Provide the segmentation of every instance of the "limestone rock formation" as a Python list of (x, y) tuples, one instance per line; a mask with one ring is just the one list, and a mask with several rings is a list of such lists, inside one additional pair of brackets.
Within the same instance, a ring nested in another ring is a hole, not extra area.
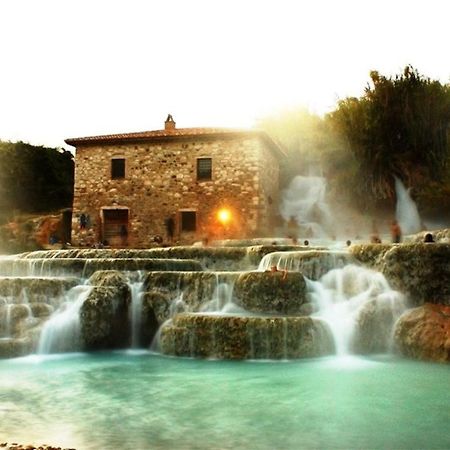
[(331, 270), (337, 268), (341, 268), (350, 263), (354, 262), (353, 257), (348, 252), (340, 251), (321, 250), (317, 248), (312, 249), (308, 247), (300, 251), (286, 251), (270, 253), (263, 257), (259, 266), (259, 270), (270, 270), (271, 267), (275, 266), (280, 270), (284, 270), (300, 272), (306, 277), (312, 280), (317, 280)]
[(297, 272), (286, 273), (278, 271), (276, 272), (251, 272), (243, 273), (237, 278), (234, 289), (234, 297), (237, 304), (249, 311), (260, 313), (297, 315), (301, 312), (301, 307), (306, 301), (306, 283), (302, 274)]
[(382, 272), (393, 288), (408, 295), (411, 306), (419, 306), (426, 302), (450, 305), (450, 244), (442, 243), (417, 243), (415, 244), (406, 244), (382, 245), (378, 244), (355, 246), (351, 249), (353, 255), (360, 261)]
[(395, 345), (397, 350), (404, 355), (412, 358), (424, 360), (431, 360), (441, 362), (450, 362), (450, 306), (434, 304), (426, 304), (422, 306), (408, 311), (399, 319), (396, 325), (395, 332)]
[(357, 313), (355, 330), (352, 339), (352, 348), (353, 352), (360, 354), (380, 353), (389, 351), (392, 344), (392, 330), (395, 322), (404, 310), (404, 303), (398, 297), (393, 301), (389, 298), (378, 297), (365, 304)]
[(81, 307), (80, 314), (81, 334), (84, 348), (88, 350), (93, 350), (117, 348), (122, 348), (128, 345), (130, 341), (130, 326), (128, 316), (128, 309), (131, 299), (131, 294), (124, 275), (119, 272), (111, 271), (105, 271), (94, 274), (91, 278), (91, 283), (95, 286)]
[(238, 316), (223, 316), (200, 314), (179, 314), (164, 325), (161, 331), (160, 342), (161, 351), (166, 354), (178, 356), (205, 357), (212, 357), (222, 359), (279, 359), (315, 357), (334, 353), (334, 342), (330, 331), (326, 323), (320, 320), (307, 317), (260, 317)]

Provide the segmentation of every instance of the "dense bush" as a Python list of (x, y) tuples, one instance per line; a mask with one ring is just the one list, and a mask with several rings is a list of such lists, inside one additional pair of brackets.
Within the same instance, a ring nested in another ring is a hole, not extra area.
[(22, 142), (13, 143), (0, 141), (0, 221), (5, 221), (14, 213), (39, 213), (52, 211), (72, 205), (73, 194), (74, 166), (73, 156), (70, 152), (60, 149), (35, 146)]

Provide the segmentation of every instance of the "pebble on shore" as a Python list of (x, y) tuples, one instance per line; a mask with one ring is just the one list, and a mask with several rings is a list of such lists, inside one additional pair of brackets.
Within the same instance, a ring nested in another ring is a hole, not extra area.
[(57, 447), (45, 444), (37, 446), (31, 445), (26, 445), (15, 443), (8, 444), (7, 442), (2, 442), (4, 443), (0, 443), (0, 447), (1, 449), (10, 450), (77, 450), (73, 448), (67, 448)]

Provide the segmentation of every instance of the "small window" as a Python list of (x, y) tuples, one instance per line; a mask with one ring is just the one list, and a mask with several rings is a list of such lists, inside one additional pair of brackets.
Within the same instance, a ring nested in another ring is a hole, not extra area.
[(210, 158), (198, 158), (197, 161), (197, 180), (211, 180), (212, 178), (212, 159)]
[(181, 231), (188, 232), (195, 232), (196, 230), (196, 212), (194, 211), (182, 211), (181, 214)]
[(120, 159), (116, 158), (111, 160), (111, 177), (112, 179), (116, 179), (125, 178), (125, 159)]

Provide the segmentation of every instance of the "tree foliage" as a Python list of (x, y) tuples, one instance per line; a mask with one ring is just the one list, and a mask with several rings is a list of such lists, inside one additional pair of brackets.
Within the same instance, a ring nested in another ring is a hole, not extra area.
[(0, 141), (0, 218), (4, 219), (9, 217), (14, 212), (37, 213), (53, 211), (60, 208), (71, 206), (73, 195), (74, 163), (72, 154), (66, 150), (36, 146), (22, 142), (13, 143)]
[(377, 199), (393, 197), (393, 177), (397, 176), (407, 185), (420, 184), (427, 180), (443, 179), (446, 174), (449, 154), (450, 96), (450, 85), (445, 85), (420, 75), (416, 69), (408, 65), (402, 74), (389, 79), (374, 71), (370, 74), (372, 85), (368, 85), (363, 96), (359, 98), (348, 98), (339, 102), (337, 109), (328, 116), (328, 120), (334, 128), (346, 141), (357, 162), (360, 182), (359, 187), (361, 193)]

